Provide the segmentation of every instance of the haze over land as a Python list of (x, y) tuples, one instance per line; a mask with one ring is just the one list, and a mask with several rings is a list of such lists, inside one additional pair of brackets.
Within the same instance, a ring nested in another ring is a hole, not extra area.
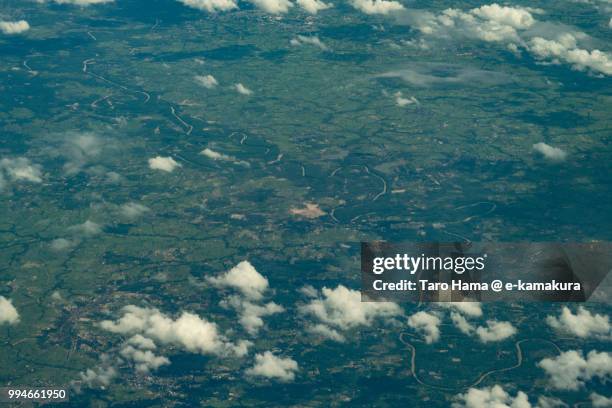
[(20, 1), (0, 1), (0, 249), (0, 384), (39, 387), (67, 387), (71, 406), (423, 406), (512, 407), (610, 406), (612, 368), (609, 287), (585, 305), (501, 303), (431, 304), (360, 302), (359, 250), (361, 241), (612, 241), (611, 143), (612, 7), (604, 0), (492, 3), (371, 0), (326, 1), (316, 0), (74, 0)]

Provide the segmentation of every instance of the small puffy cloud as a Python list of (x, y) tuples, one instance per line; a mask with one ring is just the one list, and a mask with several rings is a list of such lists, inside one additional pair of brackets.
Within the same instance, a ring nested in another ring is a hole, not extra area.
[(421, 311), (411, 315), (408, 319), (408, 325), (412, 328), (424, 334), (426, 343), (430, 344), (437, 341), (439, 339), (440, 333), (439, 327), (441, 323), (441, 319), (437, 315), (423, 311)]
[(215, 78), (215, 77), (211, 75), (207, 75), (203, 76), (198, 75), (194, 77), (195, 81), (200, 85), (208, 89), (210, 89), (214, 88), (218, 86), (218, 82)]
[(413, 104), (419, 105), (419, 101), (414, 97), (407, 98), (403, 97), (403, 93), (399, 91), (394, 94), (396, 105), (400, 107), (404, 107)]
[(452, 403), (453, 408), (530, 408), (532, 407), (528, 400), (528, 396), (524, 392), (520, 391), (513, 397), (499, 385), (495, 385), (491, 387), (485, 387), (480, 389), (476, 388), (469, 388), (466, 393), (460, 394), (455, 397), (456, 402)]
[(479, 317), (483, 315), (481, 304), (480, 302), (475, 302), (464, 301), (460, 302), (440, 302), (436, 304), (439, 306), (445, 308), (450, 308), (456, 310), (465, 315), (472, 317)]
[(229, 161), (233, 161), (237, 160), (234, 157), (220, 153), (209, 148), (206, 148), (200, 152), (200, 154), (213, 160)]
[(552, 161), (557, 161), (557, 162), (565, 160), (568, 154), (560, 148), (554, 147), (542, 142), (533, 145), (533, 150), (539, 153), (546, 159)]
[(489, 5), (485, 5), (471, 10), (471, 13), (483, 19), (496, 22), (500, 24), (511, 26), (518, 29), (526, 29), (532, 26), (535, 21), (530, 12), (526, 8), (502, 6), (495, 3)]
[(394, 302), (362, 302), (360, 291), (349, 289), (340, 284), (336, 289), (322, 288), (322, 297), (313, 298), (309, 303), (299, 306), (299, 311), (304, 315), (311, 315), (318, 320), (314, 327), (307, 327), (308, 331), (316, 333), (337, 341), (343, 341), (342, 331), (349, 330), (361, 326), (371, 326), (376, 319), (388, 319), (402, 314), (402, 309)]
[(50, 246), (52, 250), (57, 251), (64, 251), (70, 249), (71, 249), (76, 246), (78, 242), (66, 239), (67, 238), (59, 238), (52, 240)]
[[(473, 317), (478, 317), (482, 315), (479, 303), (471, 302), (454, 302), (445, 306), (451, 307), (460, 312), (452, 311), (450, 316), (453, 323), (462, 333), (469, 335), (475, 334), (482, 343), (501, 341), (518, 333), (516, 329), (510, 322), (502, 322), (495, 320), (486, 320), (486, 326), (473, 326), (464, 316), (464, 314)], [(461, 306), (471, 304), (473, 306)]]
[(594, 408), (612, 408), (612, 397), (606, 397), (596, 393), (591, 393), (589, 397)]
[(549, 375), (550, 383), (554, 388), (564, 390), (577, 390), (587, 382), (593, 378), (598, 378), (604, 381), (609, 380), (612, 375), (612, 354), (605, 352), (590, 351), (585, 359), (581, 351), (571, 350), (565, 352), (554, 358), (546, 358), (540, 361), (537, 365), (541, 368)]
[(121, 349), (120, 353), (123, 357), (134, 362), (137, 371), (143, 373), (148, 373), (153, 370), (155, 370), (164, 365), (169, 365), (170, 363), (169, 359), (163, 356), (157, 356), (150, 350), (143, 350), (136, 348), (131, 345), (126, 345)]
[(252, 95), (253, 93), (253, 91), (248, 88), (241, 83), (238, 83), (234, 85), (235, 90), (239, 93), (243, 95)]
[(295, 373), (299, 370), (298, 363), (294, 360), (290, 358), (283, 358), (275, 356), (272, 352), (267, 351), (262, 354), (260, 353), (256, 354), (254, 366), (246, 370), (246, 374), (249, 376), (266, 377), (264, 378), (275, 379), (284, 382), (289, 382), (295, 380)]
[(60, 142), (61, 145), (50, 149), (53, 155), (62, 156), (65, 160), (63, 167), (65, 174), (70, 175), (74, 175), (82, 171), (88, 166), (99, 160), (104, 158), (105, 149), (109, 148), (109, 143), (99, 136), (91, 132), (84, 133), (70, 133), (61, 137)]
[(5, 296), (0, 296), (0, 324), (15, 324), (19, 322), (19, 315), (16, 309), (13, 305), (11, 300), (4, 297)]
[(474, 332), (475, 328), (472, 324), (470, 324), (464, 316), (459, 313), (455, 312), (451, 312), (451, 319), (456, 327), (463, 333), (469, 335), (470, 335)]
[(575, 315), (568, 307), (564, 306), (559, 317), (551, 316), (547, 316), (546, 321), (548, 325), (558, 331), (575, 335), (581, 338), (588, 338), (592, 337), (612, 339), (612, 325), (610, 324), (609, 317), (601, 314), (593, 314), (582, 306), (578, 307), (577, 313)]
[(569, 408), (569, 405), (568, 405), (561, 400), (557, 398), (553, 397), (541, 396), (538, 399), (536, 407), (539, 408)]
[(288, 10), (294, 5), (288, 0), (250, 0), (255, 6), (264, 11), (273, 14), (283, 14), (288, 12)]
[(297, 4), (303, 9), (307, 12), (311, 14), (317, 14), (318, 11), (324, 10), (333, 6), (329, 3), (325, 3), (320, 0), (296, 0)]
[(301, 293), (306, 296), (312, 298), (314, 298), (318, 296), (318, 291), (311, 285), (306, 285), (299, 289), (300, 293)]
[(124, 204), (120, 208), (120, 212), (123, 217), (130, 219), (135, 219), (141, 216), (150, 210), (149, 208), (141, 204), (134, 202), (129, 202)]
[(109, 386), (113, 379), (117, 376), (117, 372), (115, 368), (109, 365), (103, 366), (98, 366), (92, 369), (91, 368), (80, 374), (81, 381), (87, 385), (92, 388), (105, 388)]
[(42, 177), (41, 166), (31, 163), (29, 159), (22, 157), (16, 158), (4, 158), (0, 160), (0, 191), (2, 188), (3, 180), (7, 179), (14, 182), (24, 181), (34, 183), (38, 183), (42, 182)]
[(350, 0), (353, 7), (367, 14), (382, 14), (384, 15), (404, 9), (403, 5), (397, 1), (381, 0)]
[(230, 296), (229, 298), (221, 302), (221, 306), (234, 309), (239, 313), (240, 317), (239, 321), (240, 323), (250, 335), (256, 335), (264, 324), (262, 317), (280, 313), (284, 311), (283, 307), (273, 302), (269, 302), (265, 304), (260, 305), (236, 296)]
[(140, 334), (148, 338), (153, 339), (165, 344), (169, 344), (182, 347), (188, 351), (204, 354), (223, 355), (234, 355), (241, 357), (246, 354), (251, 343), (247, 341), (241, 341), (236, 344), (231, 342), (219, 332), (216, 324), (189, 312), (182, 312), (178, 319), (173, 319), (154, 308), (143, 308), (133, 305), (129, 305), (123, 308), (123, 315), (118, 321), (105, 320), (100, 323), (100, 327), (110, 332), (129, 335)]
[(481, 326), (476, 329), (476, 334), (482, 342), (494, 342), (503, 340), (516, 334), (517, 330), (511, 323), (507, 322), (502, 322), (495, 320), (487, 320), (487, 327)]
[(234, 9), (238, 8), (235, 0), (177, 0), (181, 3), (189, 7), (204, 11), (210, 12), (225, 11)]
[(291, 45), (295, 46), (299, 46), (303, 44), (307, 44), (315, 46), (325, 51), (329, 48), (320, 40), (318, 36), (308, 36), (298, 35), (298, 36), (290, 41)]
[(30, 26), (28, 22), (24, 20), (17, 21), (0, 21), (0, 29), (3, 33), (8, 35), (19, 34), (29, 30)]
[(167, 157), (157, 156), (148, 160), (149, 166), (151, 169), (164, 171), (165, 172), (170, 172), (174, 171), (177, 167), (181, 167), (181, 165), (175, 161), (172, 157)]
[(140, 334), (136, 334), (128, 339), (127, 344), (132, 345), (140, 349), (145, 350), (152, 350), (156, 349), (156, 346), (153, 340), (149, 338), (145, 337)]
[(102, 225), (99, 224), (90, 220), (86, 220), (84, 223), (76, 225), (69, 227), (69, 231), (78, 235), (91, 236), (96, 235), (102, 232)]
[(238, 290), (251, 299), (258, 300), (262, 298), (264, 293), (268, 288), (268, 280), (262, 275), (247, 261), (243, 261), (224, 274), (217, 277), (209, 277), (207, 281), (218, 287), (230, 287)]
[(316, 324), (307, 327), (307, 331), (311, 334), (317, 335), (331, 340), (339, 342), (343, 342), (346, 340), (344, 336), (337, 331), (324, 324)]
[(239, 160), (236, 158), (216, 151), (209, 148), (206, 148), (200, 152), (200, 154), (210, 159), (217, 161), (227, 161), (239, 165), (246, 167), (250, 167), (250, 164), (248, 162)]

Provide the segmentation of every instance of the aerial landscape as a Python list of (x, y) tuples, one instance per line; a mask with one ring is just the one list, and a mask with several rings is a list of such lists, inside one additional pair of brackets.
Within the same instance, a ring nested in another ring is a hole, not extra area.
[(447, 407), (490, 408), (612, 407), (612, 277), (603, 275), (593, 294), (572, 302), (515, 300), (468, 302), (370, 301), (362, 297), (361, 242), (605, 243), (612, 240), (612, 3), (608, 0), (514, 0), (510, 2), (367, 0), (0, 0), (0, 400), (20, 406), (37, 406), (42, 402), (6, 400), (9, 390), (63, 389), (68, 397), (43, 405), (75, 407), (336, 407)]

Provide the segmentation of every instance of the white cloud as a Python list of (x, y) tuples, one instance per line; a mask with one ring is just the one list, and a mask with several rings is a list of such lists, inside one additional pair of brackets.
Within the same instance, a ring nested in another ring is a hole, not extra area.
[(56, 251), (62, 251), (70, 249), (77, 245), (78, 242), (70, 240), (63, 238), (58, 238), (51, 241), (50, 248)]
[(324, 324), (314, 324), (316, 325), (311, 325), (307, 327), (307, 331), (311, 334), (318, 335), (331, 340), (339, 342), (343, 342), (346, 340), (344, 336), (337, 331)]
[(136, 347), (143, 350), (152, 350), (156, 349), (156, 346), (152, 339), (145, 337), (140, 334), (136, 334), (128, 339), (127, 343)]
[(152, 370), (155, 370), (164, 365), (169, 365), (170, 363), (169, 359), (163, 356), (157, 356), (150, 350), (144, 350), (138, 349), (130, 345), (126, 345), (121, 349), (120, 354), (126, 359), (134, 361), (136, 370), (143, 373), (148, 373)]
[(495, 3), (489, 5), (485, 5), (471, 10), (471, 13), (483, 19), (496, 22), (500, 24), (511, 26), (518, 29), (526, 29), (532, 26), (535, 21), (530, 12), (526, 8), (501, 6)]
[(404, 8), (401, 3), (397, 1), (381, 0), (350, 0), (353, 7), (367, 14), (381, 14), (385, 15), (396, 11), (403, 10)]
[(559, 317), (551, 316), (547, 316), (546, 321), (552, 328), (561, 332), (570, 333), (581, 338), (595, 337), (602, 338), (612, 339), (612, 328), (608, 316), (597, 314), (593, 314), (580, 305), (575, 315), (568, 307), (564, 306)]
[(557, 398), (553, 397), (540, 396), (538, 399), (536, 407), (539, 408), (569, 408), (569, 405), (568, 405), (561, 400)]
[(167, 157), (157, 156), (148, 160), (149, 166), (151, 169), (164, 171), (167, 172), (171, 172), (177, 168), (182, 166), (178, 163), (171, 157)]
[(109, 365), (102, 365), (96, 367), (92, 369), (87, 369), (84, 373), (80, 373), (81, 381), (88, 385), (90, 387), (99, 387), (104, 388), (109, 386), (113, 379), (117, 376), (117, 372), (115, 368)]
[(472, 317), (479, 317), (483, 315), (481, 304), (480, 302), (461, 301), (463, 302), (440, 302), (436, 304), (439, 306), (445, 308), (451, 308), (456, 310), (460, 312), (465, 315)]
[(608, 75), (612, 75), (612, 58), (606, 53), (596, 49), (591, 51), (584, 49), (578, 47), (576, 37), (570, 33), (565, 33), (554, 39), (548, 39), (540, 37), (535, 37), (530, 40), (527, 48), (539, 59), (551, 59), (553, 63), (567, 62), (575, 69), (580, 70), (590, 69)]
[(297, 0), (297, 4), (310, 14), (317, 14), (318, 11), (324, 10), (332, 7), (332, 4), (328, 3), (324, 3), (323, 1), (319, 0)]
[(299, 289), (300, 293), (301, 293), (306, 296), (312, 298), (314, 298), (318, 296), (318, 291), (311, 285), (306, 285)]
[(283, 14), (288, 12), (288, 10), (294, 5), (288, 0), (250, 0), (252, 3), (262, 10), (269, 13), (274, 14)]
[(606, 397), (596, 393), (591, 393), (589, 397), (591, 401), (594, 408), (608, 408), (612, 407), (612, 398), (610, 397)]
[(209, 148), (206, 148), (200, 152), (200, 154), (213, 160), (224, 161), (232, 162), (232, 163), (246, 167), (250, 167), (250, 163), (246, 161), (242, 161), (232, 156), (227, 155), (216, 151)]
[(403, 107), (413, 104), (419, 105), (419, 101), (413, 96), (409, 98), (404, 98), (402, 94), (403, 93), (399, 91), (394, 94), (394, 95), (396, 103), (398, 106)]
[(562, 161), (566, 159), (567, 153), (560, 148), (554, 147), (542, 142), (533, 145), (533, 150), (543, 155), (547, 159), (551, 161)]
[(137, 218), (141, 216), (150, 210), (149, 208), (141, 204), (134, 202), (129, 202), (124, 204), (120, 207), (120, 211), (122, 216), (129, 219), (133, 219)]
[[(342, 285), (340, 285), (334, 289), (323, 287), (322, 292), (323, 298), (312, 299), (309, 303), (299, 307), (300, 312), (305, 315), (312, 315), (318, 320), (320, 324), (326, 325), (329, 329), (347, 330), (355, 328), (359, 326), (369, 326), (373, 324), (374, 320), (394, 317), (402, 314), (401, 308), (396, 304), (392, 302), (362, 302), (360, 291), (349, 289)], [(325, 331), (321, 328), (315, 329), (320, 335)], [(328, 337), (337, 340), (339, 336), (333, 335)], [(310, 327), (308, 330), (313, 331)]]
[(490, 342), (500, 341), (512, 336), (516, 334), (517, 330), (511, 323), (507, 322), (502, 322), (494, 320), (487, 320), (487, 327), (480, 326), (476, 329), (476, 333), (480, 340), (485, 343)]
[(213, 160), (229, 161), (233, 161), (237, 160), (234, 157), (220, 153), (209, 148), (206, 148), (199, 153)]
[(203, 86), (208, 89), (211, 89), (217, 86), (218, 86), (218, 82), (215, 78), (214, 76), (210, 75), (200, 76), (198, 75), (194, 77), (197, 83)]
[(554, 358), (546, 358), (540, 361), (537, 365), (541, 368), (549, 375), (551, 385), (555, 388), (565, 390), (577, 390), (587, 382), (593, 378), (599, 378), (604, 381), (609, 380), (612, 375), (612, 354), (605, 352), (590, 351), (585, 359), (581, 351), (571, 350), (565, 352)]
[(262, 298), (264, 293), (268, 288), (268, 280), (262, 275), (247, 261), (243, 261), (224, 274), (217, 277), (209, 277), (207, 280), (214, 285), (218, 287), (231, 287), (240, 291), (247, 297), (251, 299), (258, 300)]
[(69, 227), (69, 231), (73, 233), (87, 236), (91, 236), (96, 235), (102, 232), (102, 225), (99, 224), (90, 220), (86, 220), (84, 223), (76, 225)]
[(238, 83), (234, 85), (234, 87), (238, 93), (245, 95), (249, 95), (253, 94), (253, 91), (248, 88), (241, 83)]
[(4, 297), (5, 296), (0, 296), (0, 324), (15, 324), (19, 322), (19, 315), (17, 309), (13, 305), (11, 300)]
[(0, 21), (0, 30), (5, 34), (10, 35), (15, 34), (19, 34), (29, 30), (30, 26), (28, 22), (24, 20), (20, 20), (18, 21)]
[(298, 35), (296, 38), (292, 39), (290, 43), (294, 46), (298, 46), (304, 44), (314, 45), (324, 51), (328, 50), (328, 47), (320, 40), (318, 36), (308, 36)]
[(444, 37), (461, 37), (476, 38), (489, 42), (512, 41), (517, 42), (521, 40), (518, 30), (523, 30), (533, 24), (533, 17), (525, 8), (501, 7), (496, 4), (488, 5), (465, 12), (459, 9), (449, 8), (437, 15), (429, 12), (415, 11), (409, 12), (408, 18), (423, 34)]
[(264, 325), (262, 317), (280, 313), (284, 311), (283, 307), (273, 302), (269, 302), (262, 305), (256, 304), (248, 300), (242, 299), (237, 296), (230, 296), (229, 298), (220, 302), (222, 306), (236, 310), (240, 316), (240, 323), (250, 335), (256, 335)]
[(236, 1), (232, 0), (177, 0), (180, 2), (189, 7), (209, 12), (224, 11), (238, 8)]
[(241, 357), (246, 354), (251, 343), (247, 341), (241, 341), (236, 344), (232, 343), (223, 335), (219, 333), (217, 325), (192, 313), (184, 312), (176, 319), (171, 318), (154, 308), (143, 308), (133, 305), (129, 305), (123, 308), (123, 316), (117, 321), (104, 320), (99, 325), (104, 329), (115, 333), (126, 334), (139, 334), (163, 343), (182, 347), (189, 351), (203, 354), (224, 355), (234, 355)]
[[(463, 333), (469, 335), (477, 335), (480, 341), (484, 343), (504, 340), (518, 333), (516, 329), (510, 322), (502, 322), (495, 320), (486, 320), (486, 326), (474, 326), (460, 313), (452, 311), (450, 315), (454, 325)], [(471, 302), (453, 302), (444, 306), (451, 307), (469, 316), (478, 317), (482, 315), (482, 311), (479, 303)], [(443, 303), (438, 304), (443, 306)]]
[(277, 357), (269, 351), (262, 353), (255, 354), (255, 362), (254, 366), (246, 370), (246, 374), (250, 376), (258, 376), (272, 379), (276, 379), (283, 382), (289, 382), (295, 380), (295, 374), (299, 369), (297, 362), (290, 358), (285, 358)]
[(408, 325), (412, 328), (423, 333), (427, 344), (430, 344), (437, 341), (439, 339), (440, 333), (439, 327), (441, 323), (440, 319), (437, 315), (423, 311), (421, 311), (411, 315), (408, 319)]
[(459, 313), (455, 312), (451, 312), (451, 319), (456, 327), (463, 333), (469, 335), (470, 335), (475, 331), (475, 327), (467, 321), (465, 317)]
[(72, 133), (62, 137), (61, 146), (51, 150), (55, 154), (64, 157), (66, 160), (63, 167), (64, 171), (67, 175), (73, 175), (78, 173), (89, 164), (103, 155), (105, 149), (110, 144), (95, 134), (90, 132), (76, 134)]
[(456, 39), (473, 38), (489, 42), (504, 42), (517, 54), (520, 46), (527, 50), (537, 59), (546, 60), (552, 63), (567, 63), (577, 70), (590, 70), (612, 76), (612, 59), (609, 54), (596, 49), (588, 50), (578, 45), (579, 41), (591, 42), (586, 34), (574, 30), (565, 26), (539, 22), (531, 14), (536, 11), (530, 8), (501, 6), (495, 3), (466, 11), (450, 8), (436, 14), (419, 10), (409, 10), (401, 16), (402, 20), (415, 27), (425, 35)]
[[(4, 158), (0, 160), (0, 179), (4, 180), (6, 178), (14, 182), (23, 181), (38, 183), (42, 182), (42, 177), (41, 166), (31, 163), (29, 159), (22, 157), (18, 157), (16, 158)], [(2, 185), (0, 185), (0, 189), (2, 189)]]
[(523, 392), (519, 390), (514, 398), (499, 385), (495, 385), (491, 387), (486, 387), (479, 389), (470, 387), (466, 393), (458, 395), (454, 398), (458, 401), (452, 404), (453, 408), (458, 408), (462, 407), (469, 408), (531, 408), (532, 406), (528, 400), (528, 396)]

